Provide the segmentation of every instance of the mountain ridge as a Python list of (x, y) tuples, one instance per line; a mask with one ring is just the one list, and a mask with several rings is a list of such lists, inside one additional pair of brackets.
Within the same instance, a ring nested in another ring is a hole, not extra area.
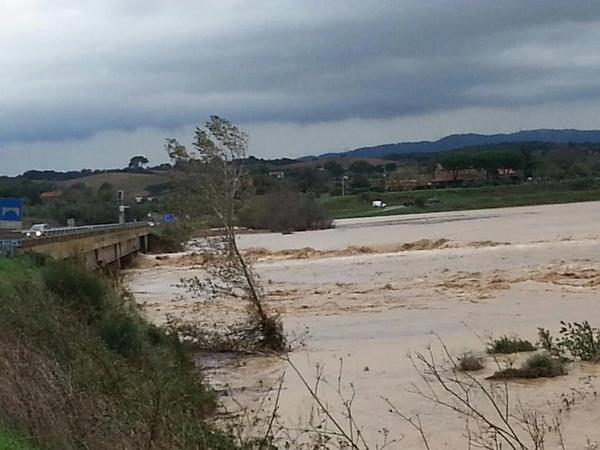
[[(471, 133), (459, 133), (446, 136), (434, 141), (412, 141), (366, 146), (342, 152), (330, 152), (317, 155), (318, 159), (344, 156), (363, 157), (382, 157), (399, 153), (440, 152), (475, 146), (495, 144), (536, 142), (566, 144), (571, 143), (579, 144), (588, 143), (600, 143), (600, 130), (558, 129), (534, 129), (508, 133), (485, 134)], [(315, 158), (315, 156), (308, 156), (307, 158)]]

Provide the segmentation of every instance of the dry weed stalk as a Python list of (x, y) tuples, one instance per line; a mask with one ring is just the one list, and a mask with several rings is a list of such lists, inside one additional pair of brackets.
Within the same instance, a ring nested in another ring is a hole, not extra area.
[[(286, 443), (293, 442), (297, 445), (289, 448), (306, 449), (322, 449), (383, 450), (399, 442), (399, 441), (390, 437), (389, 430), (382, 428), (383, 442), (371, 443), (366, 440), (354, 412), (354, 403), (357, 393), (352, 383), (346, 385), (343, 380), (343, 359), (341, 358), (337, 377), (334, 383), (330, 383), (324, 375), (324, 367), (320, 365), (315, 366), (316, 373), (312, 382), (301, 372), (288, 355), (280, 356), (298, 377), (314, 403), (310, 413), (310, 418), (304, 427), (293, 429), (284, 425), (280, 426), (288, 438)], [(332, 406), (325, 401), (321, 386), (326, 386), (332, 389), (336, 396), (336, 405)], [(341, 418), (337, 415), (341, 410)]]
[[(286, 372), (282, 372), (275, 382), (266, 388), (255, 407), (250, 407), (237, 400), (233, 392), (229, 392), (228, 396), (238, 409), (234, 411), (229, 410), (222, 404), (223, 411), (222, 415), (225, 419), (227, 431), (234, 437), (240, 448), (256, 450), (276, 449), (281, 436), (285, 431), (279, 422), (279, 408)], [(272, 406), (268, 404), (273, 400)]]

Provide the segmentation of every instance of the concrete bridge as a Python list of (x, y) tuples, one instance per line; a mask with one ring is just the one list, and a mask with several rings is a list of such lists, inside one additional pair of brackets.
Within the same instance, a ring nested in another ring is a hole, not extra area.
[(84, 227), (56, 228), (45, 231), (42, 236), (27, 236), (20, 232), (3, 233), (0, 237), (0, 245), (5, 254), (35, 253), (48, 255), (56, 259), (76, 258), (89, 269), (95, 269), (109, 265), (120, 266), (123, 261), (133, 258), (138, 251), (147, 251), (148, 239), (150, 228), (147, 222), (132, 223), (88, 226)]

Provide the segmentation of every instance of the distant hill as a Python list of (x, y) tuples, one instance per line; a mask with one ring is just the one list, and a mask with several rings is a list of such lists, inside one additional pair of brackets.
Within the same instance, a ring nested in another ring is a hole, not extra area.
[[(505, 134), (494, 134), (488, 135), (471, 133), (450, 135), (436, 141), (407, 142), (381, 145), (369, 147), (363, 147), (344, 152), (321, 154), (318, 158), (328, 158), (336, 156), (345, 156), (374, 158), (383, 157), (393, 154), (427, 152), (439, 152), (453, 150), (467, 147), (506, 143), (537, 142), (563, 144), (574, 143), (578, 144), (587, 143), (600, 143), (600, 131), (596, 130), (554, 129), (537, 129)], [(308, 159), (313, 157), (305, 157)]]
[(59, 188), (66, 189), (78, 183), (82, 183), (95, 191), (104, 183), (110, 183), (115, 190), (123, 190), (127, 198), (132, 198), (138, 196), (156, 195), (152, 186), (157, 187), (171, 181), (169, 176), (166, 172), (152, 173), (114, 172), (106, 172), (60, 182)]

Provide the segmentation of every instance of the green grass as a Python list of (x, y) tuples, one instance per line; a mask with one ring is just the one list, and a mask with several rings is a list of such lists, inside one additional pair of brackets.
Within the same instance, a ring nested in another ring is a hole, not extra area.
[[(587, 182), (579, 181), (573, 182), (546, 184), (527, 184), (488, 186), (483, 187), (438, 189), (379, 193), (369, 194), (373, 197), (385, 201), (388, 205), (387, 209), (376, 209), (371, 206), (371, 201), (360, 195), (336, 196), (324, 196), (321, 200), (331, 217), (335, 219), (357, 217), (451, 211), (519, 206), (578, 202), (600, 200), (600, 182), (596, 181)], [(414, 202), (416, 198), (434, 199), (440, 203), (428, 204), (424, 207), (412, 206), (396, 209), (392, 207), (403, 205), (406, 202)]]
[(35, 448), (26, 443), (22, 440), (16, 437), (11, 433), (0, 431), (0, 450), (36, 450)]

